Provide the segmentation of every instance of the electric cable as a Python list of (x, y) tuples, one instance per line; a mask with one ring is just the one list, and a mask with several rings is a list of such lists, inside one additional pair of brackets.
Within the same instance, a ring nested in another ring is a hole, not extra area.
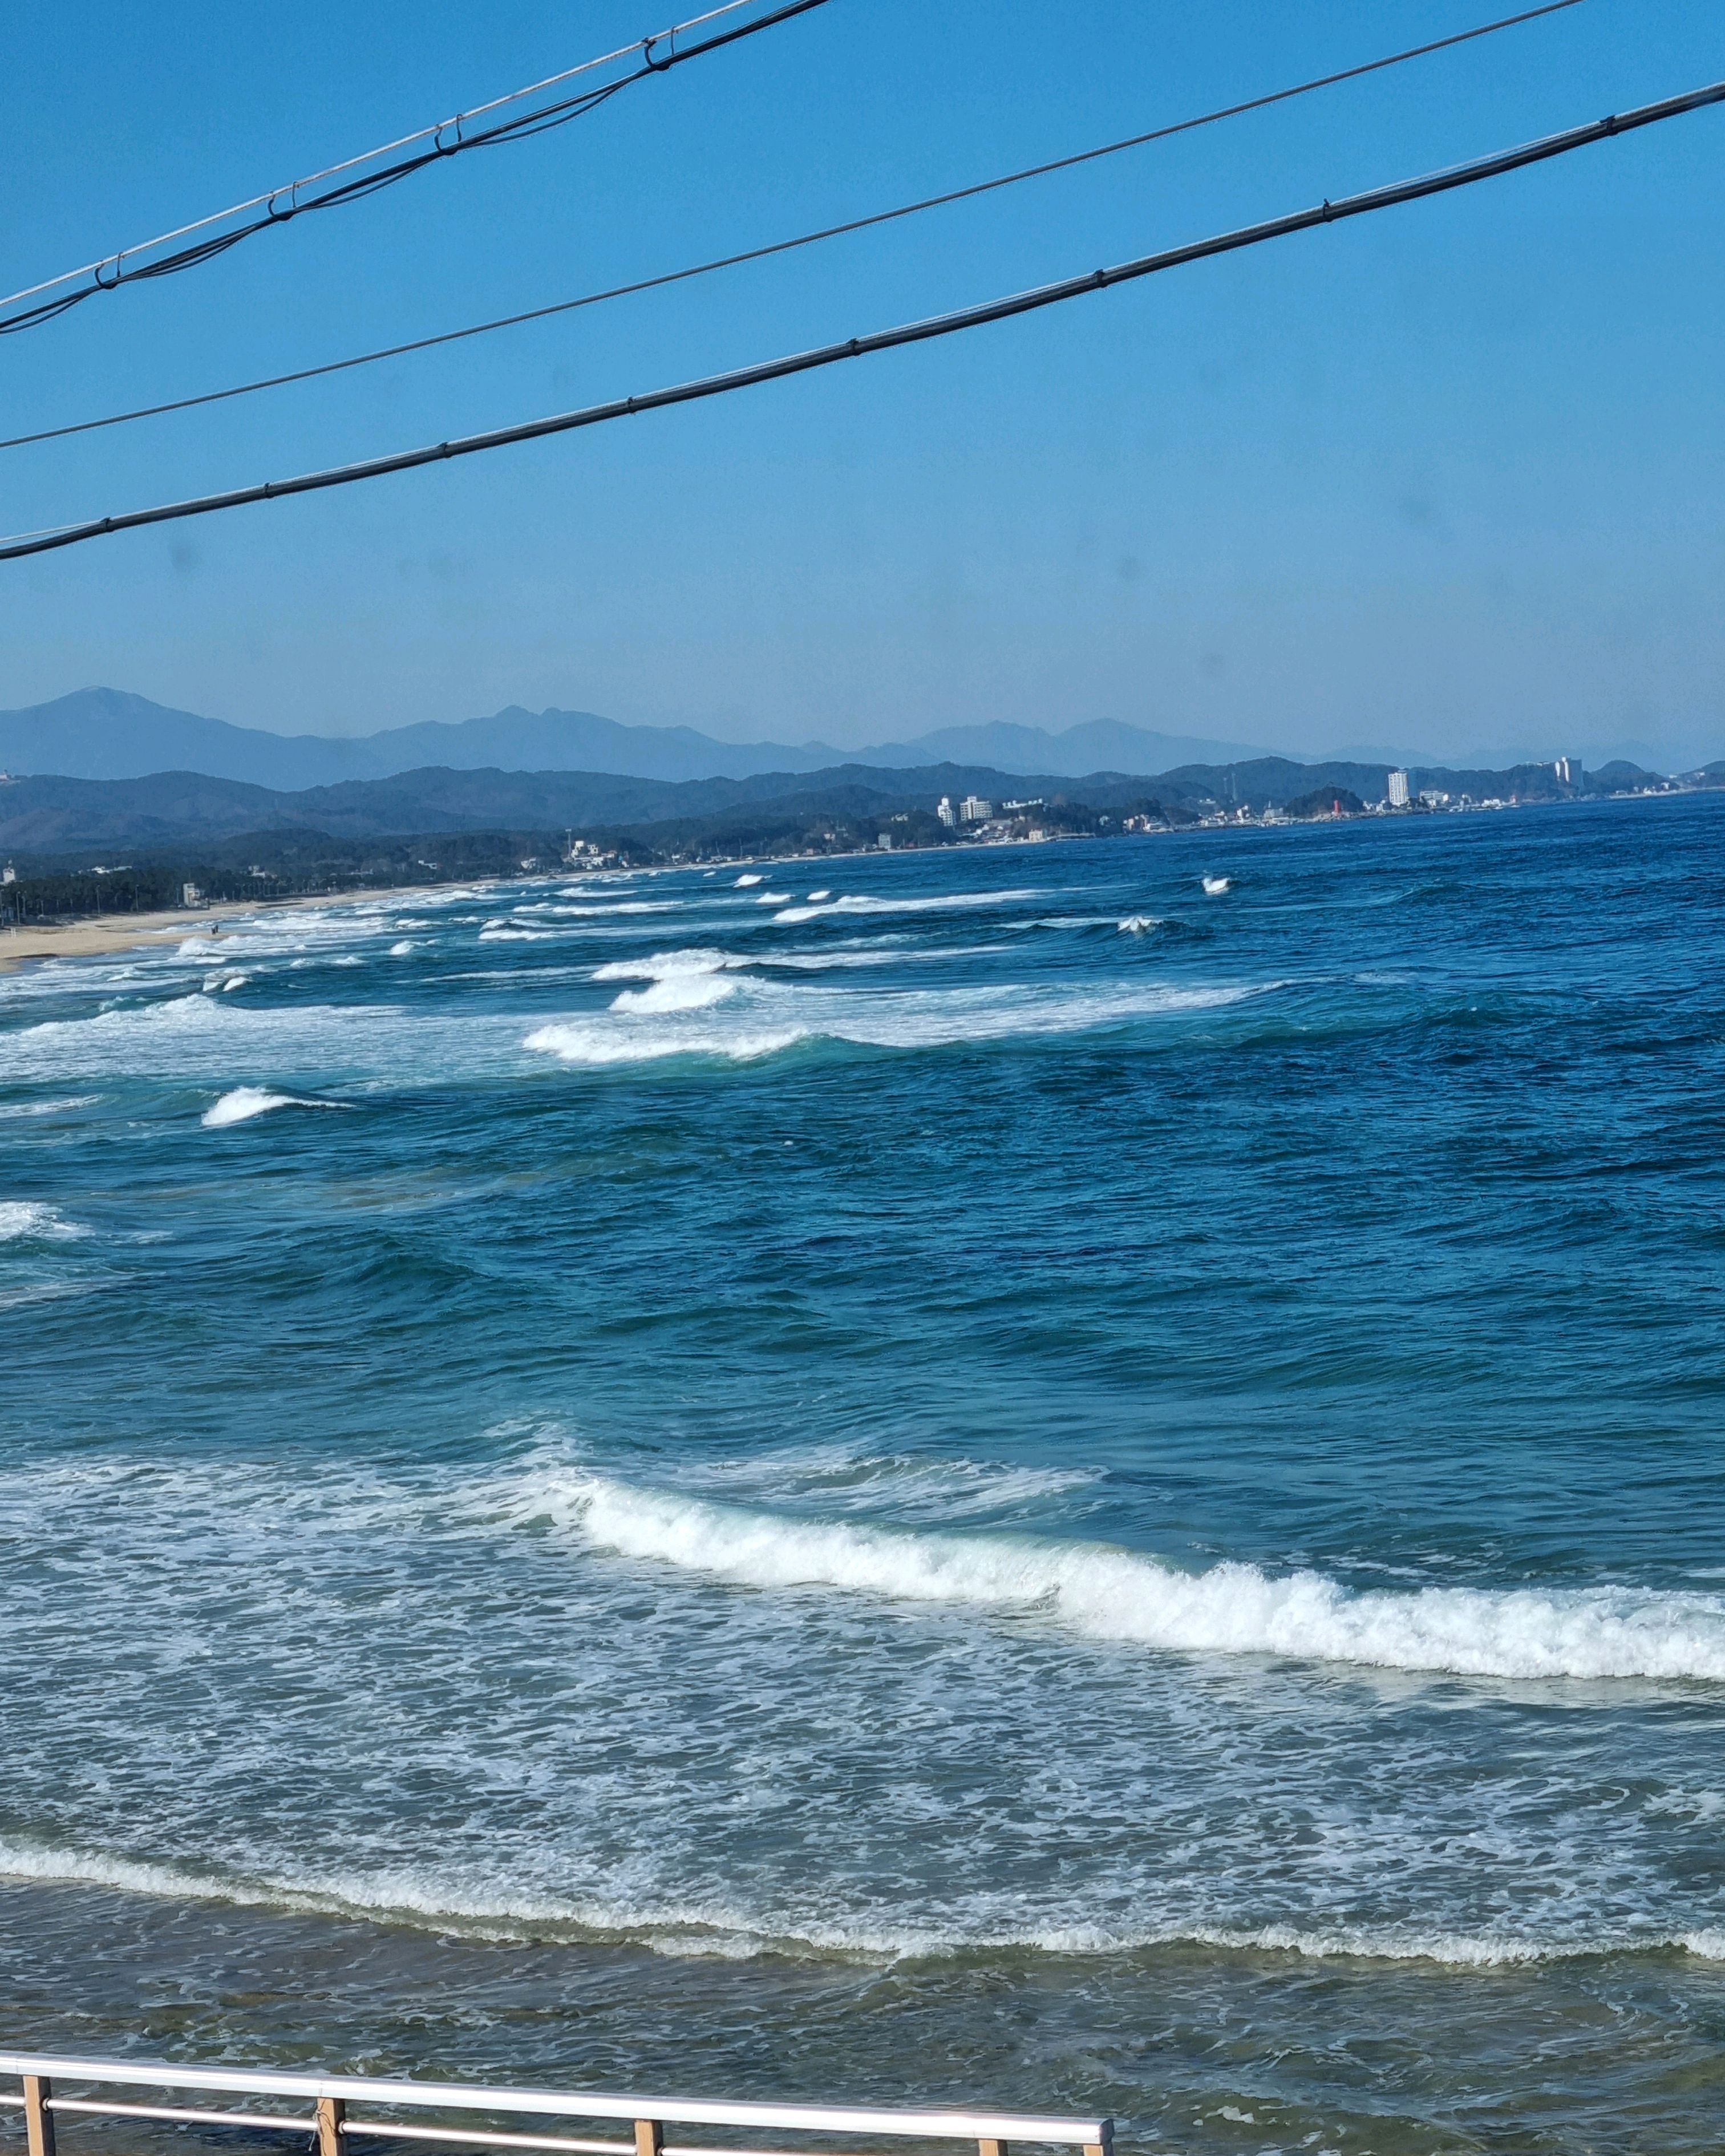
[(0, 561), (42, 553), (114, 532), (370, 480), (424, 465), (728, 393), (856, 357), (929, 341), (1036, 311), (1167, 270), (1466, 187), (1725, 100), (1723, 80), (1422, 176), (1387, 185), (977, 305), (619, 399), (354, 463), (0, 541)]
[[(735, 25), (679, 49), (677, 37), (754, 1), (724, 0), (726, 4), (531, 86), (158, 236), (0, 299), (0, 336), (39, 326), (103, 291), (188, 270), (223, 254), (259, 232), (284, 225), (296, 217), (363, 198), (418, 171), (472, 149), (520, 141), (583, 116), (625, 88), (809, 12), (826, 0), (788, 0), (756, 19)], [(628, 74), (470, 132), (472, 120), (634, 54), (642, 54), (641, 64)], [(208, 235), (130, 270), (124, 266), (128, 259), (202, 231)], [(415, 144), (428, 145), (372, 172), (356, 169)], [(254, 210), (259, 213), (230, 230), (209, 230)], [(59, 290), (82, 277), (92, 280), (71, 291)], [(331, 181), (315, 195), (300, 191)], [(663, 57), (654, 58), (654, 47), (666, 45)]]
[(1546, 0), (1546, 3), (1451, 35), (1104, 145), (874, 213), (641, 280), (473, 325), (230, 387), (0, 440), (0, 452), (200, 407), (327, 376), (657, 289), (822, 243), (1086, 163), (1359, 78), (1580, 4), (1580, 0)]

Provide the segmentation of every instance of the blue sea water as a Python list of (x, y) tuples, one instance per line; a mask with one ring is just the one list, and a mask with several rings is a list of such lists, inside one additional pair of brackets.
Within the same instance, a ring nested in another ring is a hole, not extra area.
[(968, 2098), (1113, 2111), (1145, 2145), (1415, 2148), (1711, 2147), (1725, 2074), (1725, 797), (524, 882), (279, 910), (116, 958), (44, 962), (0, 978), (0, 2035), (34, 2042), (896, 2100)]

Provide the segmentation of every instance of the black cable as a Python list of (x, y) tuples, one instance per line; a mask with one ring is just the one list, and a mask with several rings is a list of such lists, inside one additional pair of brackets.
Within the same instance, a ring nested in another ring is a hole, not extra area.
[(0, 451), (159, 416), (316, 378), (656, 289), (852, 234), (1112, 155), (1345, 82), (1580, 4), (1580, 0), (1547, 0), (1547, 3), (1458, 33), (1111, 143), (889, 209), (681, 269), (484, 322), (236, 386), (0, 440)]
[(0, 317), (0, 336), (39, 326), (98, 294), (136, 282), (172, 275), (204, 263), (259, 232), (285, 225), (298, 216), (360, 200), (424, 168), (473, 149), (521, 141), (585, 116), (621, 90), (824, 5), (824, 0), (788, 0), (768, 13), (653, 59), (649, 49), (637, 69), (608, 82), (467, 135), (459, 134), (363, 176), (334, 184), (319, 193), (295, 200), (279, 210), (274, 199), (263, 213), (225, 234), (198, 242), (130, 270), (118, 270), (105, 280), (99, 266), (89, 285)]
[(434, 463), (720, 395), (825, 367), (843, 360), (936, 339), (1034, 311), (1180, 265), (1473, 184), (1724, 100), (1725, 80), (1438, 172), (1360, 193), (973, 306), (628, 398), (365, 461), (116, 516), (0, 542), (0, 561), (42, 553), (116, 531), (357, 482)]

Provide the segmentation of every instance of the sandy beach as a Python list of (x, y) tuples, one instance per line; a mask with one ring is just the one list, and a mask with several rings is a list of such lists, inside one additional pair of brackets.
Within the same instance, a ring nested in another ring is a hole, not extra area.
[(295, 899), (217, 904), (195, 910), (180, 909), (112, 916), (105, 918), (81, 917), (62, 923), (39, 923), (0, 930), (0, 971), (10, 971), (29, 959), (109, 955), (148, 946), (165, 938), (219, 933), (223, 922), (305, 904), (340, 902), (326, 898)]
[(105, 917), (81, 916), (59, 923), (42, 923), (0, 929), (0, 973), (34, 958), (114, 955), (130, 949), (146, 947), (162, 940), (220, 934), (223, 924), (283, 911), (373, 901), (409, 892), (424, 894), (429, 886), (416, 885), (269, 899), (214, 902), (198, 908), (119, 914)]

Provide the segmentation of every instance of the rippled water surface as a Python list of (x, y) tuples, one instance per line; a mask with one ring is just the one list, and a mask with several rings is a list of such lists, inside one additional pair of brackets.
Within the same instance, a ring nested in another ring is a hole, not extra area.
[(1518, 814), (522, 883), (280, 911), (115, 960), (54, 962), (0, 975), (0, 2040), (691, 2087), (1111, 2109), (1142, 2144), (1388, 2149), (1712, 2147), (1725, 2078), (1725, 1503), (1720, 1440), (1725, 1238), (1725, 799), (1695, 798)]

